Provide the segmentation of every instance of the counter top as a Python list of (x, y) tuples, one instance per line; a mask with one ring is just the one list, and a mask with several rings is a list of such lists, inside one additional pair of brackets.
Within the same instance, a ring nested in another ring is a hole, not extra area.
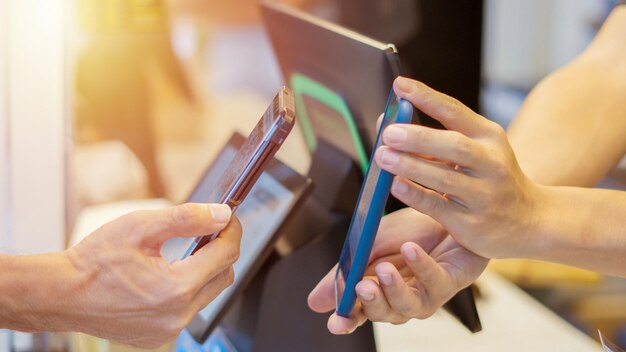
[(478, 310), (484, 330), (474, 335), (443, 309), (427, 320), (414, 320), (402, 325), (396, 325), (379, 323), (375, 324), (375, 334), (379, 351), (384, 352), (419, 351), (423, 352), (436, 351), (450, 351), (481, 352), (498, 351), (517, 352), (540, 351), (557, 351), (598, 352), (602, 350), (601, 346), (592, 339), (571, 325), (513, 284), (495, 273), (488, 270), (479, 279), (477, 283), (481, 293), (481, 298), (478, 302)]

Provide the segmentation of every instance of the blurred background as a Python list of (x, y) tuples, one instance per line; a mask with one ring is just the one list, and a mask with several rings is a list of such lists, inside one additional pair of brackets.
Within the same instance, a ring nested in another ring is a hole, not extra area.
[[(262, 26), (257, 0), (57, 0), (46, 3), (33, 0), (4, 0), (0, 6), (0, 136), (0, 163), (9, 166), (0, 173), (4, 190), (1, 207), (4, 227), (0, 237), (1, 251), (22, 253), (29, 247), (26, 233), (40, 231), (9, 217), (30, 216), (24, 204), (51, 192), (43, 180), (51, 177), (57, 191), (46, 206), (54, 210), (49, 220), (58, 235), (45, 250), (59, 250), (85, 235), (75, 232), (81, 212), (88, 207), (124, 201), (163, 198), (175, 203), (183, 201), (216, 152), (236, 129), (247, 134), (283, 82), (268, 38)], [(431, 0), (284, 0), (292, 5), (398, 47), (406, 72), (456, 97), (506, 127), (516, 113), (529, 90), (543, 77), (572, 59), (585, 48), (614, 5), (610, 0), (474, 0), (452, 4)], [(580, 270), (539, 262), (511, 260), (493, 262), (493, 267), (585, 333), (596, 338), (598, 329), (626, 347), (626, 282)], [(308, 153), (301, 137), (291, 137), (278, 156), (302, 174), (308, 170)], [(110, 346), (104, 342), (65, 336), (48, 336), (44, 339), (58, 350)], [(11, 336), (16, 350), (31, 350), (40, 340), (21, 334)], [(623, 170), (618, 169), (599, 186), (626, 189)], [(27, 150), (40, 150), (65, 166), (46, 166), (42, 156), (23, 157)], [(51, 70), (30, 73), (27, 63), (46, 59)], [(1, 332), (0, 351), (7, 345), (8, 332)], [(37, 86), (55, 94), (37, 94)]]

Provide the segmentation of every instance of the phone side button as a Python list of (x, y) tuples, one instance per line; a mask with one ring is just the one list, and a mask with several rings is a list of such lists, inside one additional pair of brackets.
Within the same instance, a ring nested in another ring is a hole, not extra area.
[(228, 202), (228, 204), (231, 209), (235, 209), (236, 208), (241, 204), (241, 200), (239, 199), (230, 199)]

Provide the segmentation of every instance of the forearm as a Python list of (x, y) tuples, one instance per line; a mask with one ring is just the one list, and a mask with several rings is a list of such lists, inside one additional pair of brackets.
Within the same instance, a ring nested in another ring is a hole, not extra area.
[(508, 135), (521, 167), (528, 176), (535, 181), (543, 184), (577, 186), (593, 186), (615, 166), (626, 152), (626, 106), (626, 42), (622, 41), (626, 33), (626, 6), (620, 6), (611, 15), (593, 42), (584, 53), (570, 64), (547, 77), (532, 91), (508, 131)]
[(76, 272), (64, 253), (27, 256), (6, 256), (0, 255), (0, 328), (31, 332), (48, 331), (65, 331), (74, 330), (71, 324), (71, 319), (64, 318), (69, 314), (71, 306), (77, 303), (75, 295), (79, 292)]
[[(595, 75), (593, 71), (597, 69), (590, 63), (578, 63), (557, 73), (540, 84), (531, 94), (516, 120), (509, 129), (508, 135), (522, 169), (532, 180), (543, 184), (581, 186), (593, 186), (617, 164), (625, 152), (626, 131), (624, 109), (623, 103), (626, 97), (620, 97), (626, 90), (619, 91), (610, 88), (614, 83), (603, 73)], [(621, 116), (621, 119), (615, 118), (608, 120), (608, 116)]]
[(544, 201), (537, 211), (538, 217), (535, 228), (529, 231), (529, 241), (526, 254), (529, 258), (556, 262), (583, 268), (617, 276), (626, 277), (626, 228), (623, 223), (626, 218), (626, 192), (608, 190), (567, 187), (554, 187), (542, 186)]

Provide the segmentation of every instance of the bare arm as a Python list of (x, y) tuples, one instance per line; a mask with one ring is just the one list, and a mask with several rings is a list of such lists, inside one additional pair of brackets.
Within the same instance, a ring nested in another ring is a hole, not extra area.
[(29, 332), (44, 331), (71, 331), (69, 324), (53, 323), (57, 316), (61, 314), (69, 298), (73, 296), (73, 290), (77, 291), (80, 285), (80, 276), (77, 271), (73, 269), (69, 260), (64, 253), (18, 257), (10, 256), (0, 256), (0, 266), (2, 274), (0, 280), (0, 327)]
[(589, 47), (573, 62), (544, 79), (530, 94), (508, 131), (508, 136), (522, 168), (531, 179), (543, 184), (579, 186), (593, 186), (615, 166), (626, 152), (626, 5), (621, 5), (613, 11)]
[(617, 276), (626, 277), (626, 230), (625, 226), (626, 212), (626, 192), (620, 191), (571, 187), (542, 186), (543, 190), (539, 194), (543, 195), (541, 205), (533, 212), (538, 215), (538, 220), (526, 232), (528, 236), (526, 253), (528, 258), (543, 260), (565, 264)]
[[(5, 328), (31, 332), (54, 331), (58, 332), (77, 331), (141, 347), (157, 347), (174, 339), (198, 311), (210, 303), (233, 279), (232, 265), (239, 255), (241, 228), (236, 218), (229, 222), (230, 212), (227, 206), (217, 205), (186, 204), (166, 209), (135, 212), (119, 218), (103, 226), (74, 247), (60, 253), (29, 256), (0, 256), (0, 330)], [(192, 237), (210, 234), (221, 230), (220, 236), (185, 260), (170, 263), (160, 255), (161, 245), (171, 237)]]

